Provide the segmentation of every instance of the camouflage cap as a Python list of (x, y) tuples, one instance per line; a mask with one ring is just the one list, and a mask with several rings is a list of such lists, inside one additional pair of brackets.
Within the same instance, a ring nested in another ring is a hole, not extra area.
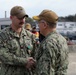
[(11, 9), (10, 14), (10, 15), (15, 16), (20, 19), (25, 17), (29, 17), (28, 16), (25, 11), (23, 7), (19, 6), (15, 6)]
[(56, 23), (58, 21), (58, 17), (56, 13), (51, 10), (46, 10), (48, 9), (44, 10), (37, 16), (33, 16), (34, 21), (35, 20), (39, 20), (37, 21), (41, 20), (44, 20), (51, 23)]

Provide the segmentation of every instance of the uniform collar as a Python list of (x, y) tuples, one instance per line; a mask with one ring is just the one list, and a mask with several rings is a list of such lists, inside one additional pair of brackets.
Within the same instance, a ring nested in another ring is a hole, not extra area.
[(25, 36), (27, 35), (23, 26), (20, 36), (11, 28), (11, 25), (10, 27), (10, 33), (12, 36), (20, 38), (20, 37)]
[(44, 37), (46, 38), (53, 34), (58, 33), (55, 31), (50, 32), (47, 36)]

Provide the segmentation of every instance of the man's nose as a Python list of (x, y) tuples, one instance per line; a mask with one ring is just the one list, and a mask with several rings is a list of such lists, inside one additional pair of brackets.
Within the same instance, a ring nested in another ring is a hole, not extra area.
[(19, 20), (22, 22), (24, 22), (24, 19)]

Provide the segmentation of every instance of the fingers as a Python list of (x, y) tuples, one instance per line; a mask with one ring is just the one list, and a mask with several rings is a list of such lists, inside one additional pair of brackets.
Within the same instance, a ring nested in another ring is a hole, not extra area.
[(29, 57), (27, 62), (26, 65), (27, 70), (28, 69), (32, 68), (30, 69), (35, 69), (36, 65), (36, 60), (35, 60), (31, 57)]

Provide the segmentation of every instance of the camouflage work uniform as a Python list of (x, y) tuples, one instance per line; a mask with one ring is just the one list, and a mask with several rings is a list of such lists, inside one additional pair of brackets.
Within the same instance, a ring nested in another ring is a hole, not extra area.
[(31, 52), (34, 48), (33, 43), (34, 45), (34, 35), (30, 32), (24, 29), (22, 31), (20, 35), (21, 36), (17, 35), (18, 34), (14, 31), (13, 31), (11, 27), (9, 27), (3, 30), (2, 31), (0, 34), (0, 61), (2, 62), (1, 66), (1, 70), (0, 73), (1, 71), (0, 75), (31, 75), (31, 72), (25, 68), (25, 64), (27, 63), (27, 57), (31, 56), (30, 51), (29, 53), (29, 49)]
[(66, 75), (66, 73), (68, 66), (68, 47), (66, 41), (61, 35), (56, 32), (53, 32), (51, 33), (45, 37), (45, 38), (41, 43), (39, 49), (37, 51), (35, 56), (37, 61), (37, 70), (36, 68), (37, 75)]

